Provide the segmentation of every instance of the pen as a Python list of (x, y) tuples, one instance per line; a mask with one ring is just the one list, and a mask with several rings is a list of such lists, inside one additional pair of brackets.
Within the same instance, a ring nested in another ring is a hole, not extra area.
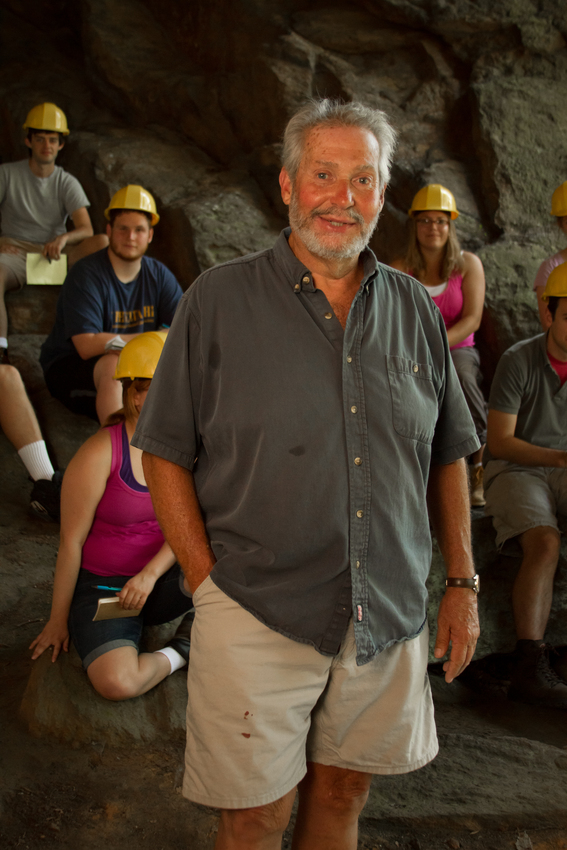
[(90, 586), (94, 589), (97, 589), (111, 591), (120, 591), (124, 588), (118, 587), (113, 587), (98, 585), (94, 586)]

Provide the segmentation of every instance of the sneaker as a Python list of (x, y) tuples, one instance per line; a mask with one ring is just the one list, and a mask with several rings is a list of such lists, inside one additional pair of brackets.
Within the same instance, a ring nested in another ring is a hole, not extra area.
[(553, 648), (539, 641), (527, 640), (519, 640), (516, 647), (517, 665), (513, 675), (508, 695), (509, 699), (534, 705), (561, 708), (567, 708), (567, 683), (560, 678), (550, 664), (549, 655)]
[(61, 486), (63, 475), (61, 471), (56, 471), (51, 480), (44, 479), (40, 479), (35, 482), (32, 490), (29, 511), (31, 515), (46, 522), (60, 522), (60, 502)]
[(188, 663), (190, 651), (190, 640), (191, 630), (194, 618), (194, 609), (191, 609), (183, 618), (176, 631), (172, 639), (166, 645), (171, 647), (176, 650)]
[(483, 468), (480, 464), (479, 466), (472, 466), (470, 469), (470, 482), (471, 506), (478, 507), (483, 507), (486, 503), (483, 487), (483, 478), (484, 472)]
[(8, 349), (4, 348), (0, 348), (0, 364), (10, 364), (10, 361), (8, 353)]

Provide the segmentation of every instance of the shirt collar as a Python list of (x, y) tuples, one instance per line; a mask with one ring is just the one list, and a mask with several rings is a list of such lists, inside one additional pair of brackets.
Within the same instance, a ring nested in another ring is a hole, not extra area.
[[(292, 289), (297, 293), (303, 290), (314, 292), (315, 288), (311, 271), (296, 257), (289, 245), (288, 241), (291, 231), (291, 227), (286, 227), (281, 232), (273, 248), (275, 259), (284, 272)], [(364, 287), (367, 291), (370, 284), (376, 276), (378, 268), (378, 262), (371, 249), (365, 248), (361, 255), (363, 267), (363, 278), (361, 282), (360, 289)]]

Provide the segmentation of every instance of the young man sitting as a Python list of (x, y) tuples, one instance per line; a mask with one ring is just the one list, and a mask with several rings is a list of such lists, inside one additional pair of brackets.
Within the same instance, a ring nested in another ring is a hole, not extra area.
[[(27, 131), (25, 143), (29, 150), (29, 159), (0, 165), (0, 207), (2, 222), (0, 241), (0, 360), (8, 363), (7, 316), (4, 300), (5, 292), (23, 287), (26, 281), (26, 253), (40, 253), (52, 260), (58, 260), (63, 252), (67, 255), (69, 267), (80, 258), (106, 246), (109, 240), (103, 235), (93, 236), (93, 230), (87, 209), (89, 201), (78, 180), (55, 164), (58, 153), (63, 147), (64, 139), (69, 133), (65, 114), (54, 103), (44, 103), (36, 106), (30, 111), (23, 126)], [(67, 232), (66, 223), (69, 216), (75, 228)]]
[(41, 349), (40, 360), (49, 392), (73, 412), (85, 414), (103, 423), (109, 415), (121, 407), (121, 385), (113, 378), (120, 348), (135, 335), (170, 325), (182, 291), (174, 275), (159, 261), (144, 256), (153, 237), (153, 228), (159, 220), (153, 196), (139, 185), (127, 185), (114, 195), (106, 212), (109, 247), (82, 260), (74, 266), (64, 283), (58, 300), (55, 325)]
[(516, 651), (518, 661), (509, 692), (509, 698), (533, 704), (567, 708), (567, 663), (543, 642), (552, 602), (553, 584), (560, 551), (560, 535), (556, 514), (567, 514), (567, 271), (566, 262), (550, 273), (544, 293), (546, 333), (518, 343), (507, 350), (499, 362), (490, 394), (485, 476), (486, 514), (493, 516), (498, 548), (511, 538), (517, 537), (523, 552), (522, 563), (513, 587), (512, 604), (518, 641)]

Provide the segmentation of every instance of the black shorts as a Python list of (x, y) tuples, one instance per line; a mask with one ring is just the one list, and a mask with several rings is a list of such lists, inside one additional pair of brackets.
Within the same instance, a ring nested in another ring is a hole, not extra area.
[(144, 625), (156, 625), (172, 621), (192, 608), (192, 598), (183, 586), (183, 575), (177, 563), (159, 578), (141, 610), (139, 616), (96, 621), (92, 622), (96, 612), (99, 598), (106, 596), (115, 597), (116, 592), (93, 589), (96, 584), (122, 588), (131, 576), (101, 576), (80, 568), (79, 574), (69, 614), (68, 625), (71, 638), (85, 669), (97, 658), (113, 649), (124, 646), (132, 646), (138, 649)]
[(83, 360), (76, 351), (52, 363), (44, 374), (47, 387), (52, 396), (60, 401), (70, 410), (74, 413), (85, 415), (98, 422), (98, 418), (96, 410), (96, 390), (93, 377), (94, 368), (99, 356)]

